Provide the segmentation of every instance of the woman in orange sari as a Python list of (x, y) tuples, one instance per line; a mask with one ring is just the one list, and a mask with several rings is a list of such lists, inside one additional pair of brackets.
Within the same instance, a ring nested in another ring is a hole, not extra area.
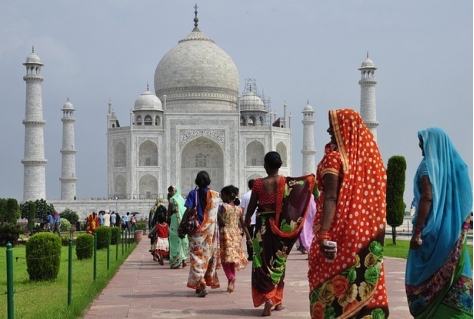
[(310, 310), (312, 319), (327, 318), (388, 318), (388, 308), (383, 261), (383, 248), (386, 218), (386, 170), (375, 140), (357, 112), (351, 109), (329, 110), (329, 127), (327, 131), (332, 138), (325, 148), (325, 153), (317, 168), (316, 181), (321, 195), (317, 201), (317, 213), (314, 223), (315, 236), (309, 254), (309, 264), (308, 277), (310, 289)]
[(264, 167), (268, 176), (264, 178), (258, 179), (254, 182), (245, 220), (247, 225), (250, 225), (251, 216), (257, 207), (255, 235), (252, 242), (253, 250), (252, 277), (252, 295), (254, 306), (258, 307), (264, 304), (263, 316), (270, 316), (273, 305), (275, 311), (283, 310), (282, 304), (286, 266), (286, 260), (304, 225), (305, 218), (310, 209), (311, 204), (313, 187), (315, 182), (313, 174), (295, 178), (279, 175), (279, 169), (283, 163), (279, 154), (273, 151), (266, 154), (264, 160)]
[(99, 227), (99, 219), (96, 213), (97, 212), (94, 212), (88, 216), (87, 221), (87, 233), (94, 234), (96, 228)]

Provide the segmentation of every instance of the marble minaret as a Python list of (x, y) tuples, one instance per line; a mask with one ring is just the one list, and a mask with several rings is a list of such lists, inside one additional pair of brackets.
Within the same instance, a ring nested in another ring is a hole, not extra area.
[(367, 52), (367, 57), (359, 69), (361, 73), (361, 79), (359, 83), (361, 87), (360, 108), (360, 112), (362, 119), (374, 136), (375, 140), (377, 140), (377, 128), (379, 124), (376, 118), (375, 85), (376, 87), (377, 82), (374, 75), (376, 68), (372, 60), (369, 59), (369, 55)]
[(26, 83), (26, 93), (25, 116), (23, 123), (25, 127), (24, 157), (22, 161), (24, 168), (23, 201), (42, 199), (46, 199), (45, 174), (45, 169), (47, 161), (44, 157), (44, 139), (43, 128), (45, 124), (43, 117), (41, 84), (44, 79), (40, 74), (42, 65), (39, 57), (35, 54), (33, 46), (32, 52), (23, 64), (26, 68), (26, 75), (22, 78)]
[(62, 147), (60, 151), (62, 155), (62, 167), (60, 180), (61, 182), (61, 200), (76, 200), (76, 181), (77, 181), (75, 169), (75, 153), (76, 155), (74, 132), (74, 121), (75, 123), (74, 113), (75, 109), (68, 99), (62, 108), (63, 116), (61, 120), (63, 123), (63, 128)]
[(302, 119), (303, 127), (303, 148), (301, 152), (303, 156), (302, 171), (303, 175), (314, 173), (315, 174), (316, 167), (315, 160), (315, 155), (316, 151), (314, 147), (314, 122), (315, 124), (314, 115), (314, 111), (308, 100), (308, 104), (304, 107), (303, 114), (303, 121)]

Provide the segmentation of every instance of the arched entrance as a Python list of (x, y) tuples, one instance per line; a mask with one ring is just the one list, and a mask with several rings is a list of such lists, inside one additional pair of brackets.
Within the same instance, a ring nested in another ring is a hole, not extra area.
[(189, 142), (183, 149), (181, 155), (181, 176), (180, 185), (184, 196), (186, 194), (195, 187), (195, 183), (194, 183), (197, 173), (202, 170), (207, 171), (211, 180), (210, 188), (217, 191), (220, 191), (224, 185), (224, 156), (222, 148), (215, 142), (205, 137), (200, 137)]

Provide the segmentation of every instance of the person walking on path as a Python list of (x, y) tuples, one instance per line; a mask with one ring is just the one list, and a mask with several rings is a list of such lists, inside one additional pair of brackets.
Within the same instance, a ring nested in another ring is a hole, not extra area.
[(186, 221), (193, 208), (196, 208), (199, 226), (194, 233), (189, 236), (190, 256), (190, 270), (188, 278), (187, 287), (194, 289), (198, 297), (205, 297), (208, 293), (205, 286), (210, 286), (212, 290), (220, 287), (217, 271), (216, 270), (221, 267), (219, 255), (219, 244), (218, 234), (217, 215), (220, 198), (218, 193), (208, 188), (211, 182), (207, 171), (200, 171), (197, 175), (195, 181), (197, 188), (189, 192), (185, 202), (186, 210), (182, 219)]
[(248, 243), (251, 243), (251, 237), (246, 227), (244, 227), (244, 222), (242, 208), (235, 204), (235, 201), (238, 194), (238, 190), (234, 185), (224, 186), (220, 193), (223, 203), (219, 209), (218, 217), (220, 230), (220, 250), (222, 267), (228, 280), (227, 292), (231, 293), (235, 290), (236, 270), (240, 270), (244, 268), (248, 262), (246, 257), (242, 248), (242, 243), (241, 228), (245, 233)]
[(324, 318), (330, 316), (336, 318), (388, 318), (389, 314), (383, 260), (383, 249), (386, 220), (386, 170), (375, 139), (357, 112), (351, 109), (329, 110), (329, 129), (330, 141), (325, 147), (325, 152), (316, 170), (317, 187), (321, 193), (317, 201), (317, 212), (314, 224), (315, 236), (309, 252), (309, 263), (308, 276), (310, 292), (310, 314), (313, 319)]
[[(247, 210), (248, 205), (250, 200), (253, 185), (255, 181), (253, 178), (248, 181), (248, 185), (249, 191), (242, 195), (240, 205), (244, 211), (242, 216), (246, 216)], [(256, 212), (255, 212), (251, 215), (250, 224), (245, 226), (246, 227), (252, 239), (253, 239), (255, 231), (256, 216)], [(253, 252), (252, 243), (247, 241), (246, 240), (247, 252), (248, 256), (247, 260), (252, 262), (253, 258)]]
[(279, 169), (283, 163), (279, 153), (272, 151), (266, 154), (264, 158), (264, 167), (267, 173), (267, 177), (256, 180), (252, 188), (252, 193), (245, 219), (246, 225), (250, 224), (251, 214), (258, 208), (256, 218), (256, 233), (253, 240), (253, 246), (254, 256), (252, 264), (252, 297), (254, 306), (258, 307), (264, 304), (263, 316), (271, 316), (272, 306), (277, 311), (284, 309), (282, 305), (287, 258), (304, 224), (304, 220), (308, 212), (314, 183), (314, 175), (309, 175), (296, 178), (286, 177), (279, 174)]
[(415, 318), (472, 318), (473, 294), (472, 271), (467, 243), (467, 237), (473, 201), (472, 187), (467, 166), (455, 148), (446, 132), (440, 128), (433, 127), (418, 132), (419, 142), (423, 157), (414, 178), (414, 190), (416, 211), (413, 220), (413, 229), (406, 267), (405, 287), (410, 311)]
[(60, 219), (60, 214), (56, 211), (55, 210), (54, 217), (54, 228), (53, 233), (57, 233), (60, 237), (61, 235), (60, 228), (61, 224)]
[(189, 242), (187, 236), (180, 238), (178, 234), (178, 229), (186, 209), (184, 205), (184, 200), (178, 188), (173, 186), (169, 186), (168, 191), (168, 199), (169, 203), (167, 220), (170, 220), (169, 237), (170, 255), (169, 262), (170, 268), (176, 269), (179, 268), (183, 268), (187, 266), (186, 260), (187, 260), (189, 253)]

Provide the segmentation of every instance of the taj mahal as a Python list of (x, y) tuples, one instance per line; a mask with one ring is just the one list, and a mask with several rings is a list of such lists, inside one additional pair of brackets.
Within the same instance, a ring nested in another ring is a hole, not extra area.
[[(283, 114), (278, 116), (272, 109), (269, 100), (258, 91), (256, 79), (246, 79), (244, 83), (240, 83), (238, 70), (230, 55), (223, 50), (210, 38), (200, 30), (197, 8), (195, 8), (194, 28), (161, 58), (155, 69), (153, 89), (149, 86), (136, 99), (128, 118), (120, 119), (115, 114), (112, 103), (108, 102), (107, 123), (107, 170), (108, 200), (76, 200), (76, 183), (81, 181), (75, 172), (75, 161), (74, 106), (69, 100), (64, 104), (62, 121), (63, 131), (61, 154), (62, 158), (61, 182), (61, 200), (49, 202), (60, 212), (67, 208), (74, 209), (82, 219), (93, 211), (105, 209), (114, 210), (122, 214), (126, 211), (147, 213), (158, 198), (166, 199), (167, 188), (171, 185), (178, 186), (184, 195), (195, 186), (194, 179), (199, 171), (204, 170), (208, 172), (212, 181), (211, 188), (219, 191), (224, 185), (233, 184), (245, 193), (248, 180), (266, 176), (263, 164), (264, 153), (272, 150), (279, 152), (284, 162), (279, 172), (284, 175), (300, 175), (314, 173), (316, 168), (314, 140), (314, 112), (309, 102), (302, 110), (303, 132), (292, 132), (292, 116), (287, 114), (287, 105), (283, 104)], [(26, 83), (25, 139), (23, 201), (46, 198), (46, 188), (43, 128), (45, 124), (42, 109), (41, 86), (43, 79), (40, 72), (43, 65), (34, 48), (25, 61), (26, 74), (23, 78)], [(360, 112), (366, 124), (376, 137), (377, 126), (375, 102), (375, 65), (367, 56), (360, 68), (361, 78), (359, 82), (361, 89)], [(302, 172), (292, 172), (291, 140), (293, 135), (303, 140), (302, 159)]]

